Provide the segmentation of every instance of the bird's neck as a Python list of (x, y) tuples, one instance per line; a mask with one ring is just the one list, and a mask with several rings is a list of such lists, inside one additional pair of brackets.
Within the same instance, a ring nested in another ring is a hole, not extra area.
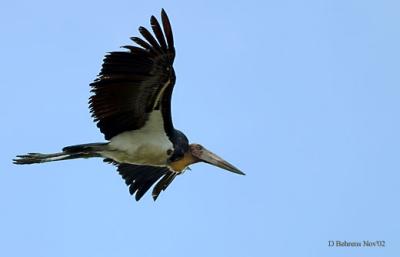
[(170, 163), (169, 166), (172, 169), (177, 172), (181, 172), (187, 167), (191, 164), (198, 162), (198, 159), (196, 158), (191, 154), (187, 152), (187, 153), (184, 154), (184, 157), (176, 161)]

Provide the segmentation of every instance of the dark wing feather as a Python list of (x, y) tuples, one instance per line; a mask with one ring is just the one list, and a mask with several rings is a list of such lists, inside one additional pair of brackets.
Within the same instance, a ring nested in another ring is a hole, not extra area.
[(169, 36), (166, 37), (168, 44), (168, 48), (170, 48), (174, 46), (174, 43), (172, 29), (170, 23), (170, 22), (166, 13), (164, 9), (162, 9), (161, 14), (162, 21), (164, 30), (164, 33)]
[(156, 18), (153, 16), (151, 16), (151, 25), (154, 33), (161, 47), (164, 51), (167, 51), (167, 45), (160, 25)]
[(150, 43), (153, 49), (159, 53), (162, 53), (162, 50), (160, 46), (156, 40), (153, 36), (147, 29), (143, 27), (139, 27), (139, 31), (144, 38)]
[(158, 197), (162, 190), (163, 191), (164, 191), (174, 179), (178, 174), (179, 173), (169, 171), (169, 172), (165, 174), (163, 178), (157, 183), (153, 189), (152, 195), (154, 200), (155, 201)]
[(152, 195), (154, 200), (156, 200), (161, 191), (165, 190), (169, 184), (170, 184), (177, 174), (172, 172), (166, 167), (161, 167), (147, 166), (128, 164), (122, 163), (124, 164), (118, 164), (118, 171), (129, 187), (129, 191), (131, 195), (135, 195), (136, 201), (139, 201), (142, 197), (151, 187), (154, 184), (163, 176), (164, 176), (157, 184), (154, 188)]
[(138, 37), (131, 37), (132, 42), (133, 41), (140, 46), (149, 51), (154, 51), (154, 50), (149, 43), (148, 43), (142, 39)]
[(173, 128), (170, 107), (170, 99), (175, 81), (175, 74), (172, 66), (175, 56), (172, 32), (167, 15), (162, 9), (162, 19), (163, 29), (154, 17), (151, 18), (151, 25), (156, 38), (145, 28), (140, 27), (139, 30), (145, 40), (135, 37), (131, 39), (139, 45), (137, 46), (122, 46), (130, 51), (127, 52), (111, 52), (105, 56), (102, 67), (97, 79), (91, 85), (93, 94), (90, 98), (89, 103), (91, 112), (94, 119), (107, 140), (125, 131), (140, 129), (147, 121), (149, 114), (152, 110), (161, 108), (164, 120), (167, 135), (171, 138), (173, 134)]

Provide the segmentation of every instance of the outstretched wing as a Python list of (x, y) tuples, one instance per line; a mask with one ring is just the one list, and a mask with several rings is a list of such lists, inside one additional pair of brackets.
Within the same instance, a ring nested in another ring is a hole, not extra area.
[(117, 164), (119, 173), (125, 181), (126, 185), (128, 185), (130, 194), (135, 196), (136, 201), (139, 201), (144, 194), (159, 180), (159, 182), (154, 186), (152, 194), (154, 200), (156, 200), (161, 192), (165, 190), (172, 181), (178, 174), (174, 172), (171, 172), (168, 168), (164, 167), (145, 166), (139, 165), (128, 164), (122, 163), (124, 164)]
[(102, 67), (97, 79), (91, 85), (93, 94), (90, 98), (89, 103), (91, 112), (94, 119), (107, 140), (125, 131), (127, 131), (139, 129), (145, 125), (151, 111), (161, 109), (163, 116), (164, 128), (168, 136), (171, 137), (173, 129), (170, 106), (171, 95), (175, 81), (175, 74), (172, 66), (174, 61), (175, 53), (172, 30), (167, 14), (163, 9), (161, 13), (162, 23), (162, 27), (154, 16), (151, 17), (150, 21), (155, 38), (145, 27), (139, 27), (139, 31), (144, 39), (136, 37), (130, 38), (139, 46), (122, 46), (129, 51), (111, 52), (105, 56)]

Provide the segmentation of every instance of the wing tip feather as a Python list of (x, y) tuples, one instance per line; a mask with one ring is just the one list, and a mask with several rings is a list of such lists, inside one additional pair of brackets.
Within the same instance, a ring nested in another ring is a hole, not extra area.
[(161, 18), (165, 35), (168, 43), (168, 48), (172, 51), (174, 51), (174, 42), (172, 30), (171, 24), (168, 16), (164, 8), (162, 8), (161, 13)]

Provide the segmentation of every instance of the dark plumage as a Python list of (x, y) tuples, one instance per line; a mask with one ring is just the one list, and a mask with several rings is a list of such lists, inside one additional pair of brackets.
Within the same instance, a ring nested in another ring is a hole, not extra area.
[[(119, 173), (125, 181), (126, 185), (129, 186), (129, 191), (131, 195), (135, 194), (135, 198), (137, 201), (149, 190), (152, 185), (156, 182), (163, 176), (168, 177), (172, 172), (168, 168), (164, 167), (142, 166), (138, 165), (126, 164), (118, 164), (118, 171)], [(155, 201), (161, 191), (153, 190), (153, 197)], [(160, 182), (158, 183), (161, 186)]]
[[(139, 129), (144, 125), (148, 118), (150, 112), (160, 108), (161, 94), (168, 92), (172, 93), (173, 87), (175, 83), (175, 73), (172, 66), (175, 56), (172, 31), (169, 20), (164, 10), (162, 10), (162, 22), (164, 29), (164, 34), (156, 18), (152, 15), (151, 20), (152, 29), (158, 40), (156, 40), (146, 28), (140, 26), (139, 31), (146, 40), (135, 37), (130, 38), (140, 46), (124, 46), (129, 52), (112, 52), (105, 56), (102, 67), (97, 79), (91, 85), (93, 94), (90, 98), (89, 103), (90, 109), (95, 121), (107, 140), (125, 131)], [(170, 101), (163, 104), (163, 118), (169, 121), (167, 128), (167, 135), (170, 136), (173, 132), (173, 128), (170, 109)]]

